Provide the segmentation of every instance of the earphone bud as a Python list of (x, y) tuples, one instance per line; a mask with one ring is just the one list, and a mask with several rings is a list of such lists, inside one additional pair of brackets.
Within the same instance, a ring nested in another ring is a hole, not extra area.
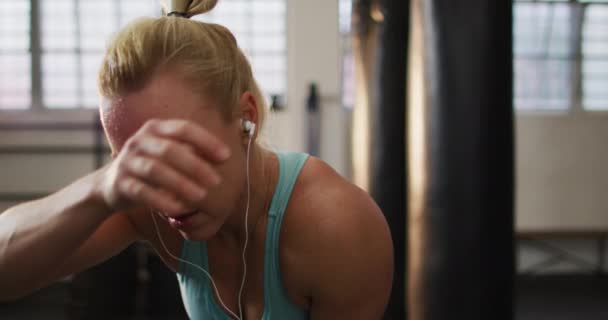
[(241, 119), (241, 123), (245, 132), (247, 132), (250, 138), (252, 138), (255, 134), (256, 124), (251, 121), (245, 119)]

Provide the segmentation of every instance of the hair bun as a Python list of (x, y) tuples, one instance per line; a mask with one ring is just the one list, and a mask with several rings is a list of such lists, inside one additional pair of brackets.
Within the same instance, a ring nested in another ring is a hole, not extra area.
[(218, 0), (161, 0), (160, 2), (162, 10), (163, 15), (173, 14), (177, 14), (184, 17), (189, 18), (193, 17), (193, 16), (205, 13), (213, 9), (216, 5)]

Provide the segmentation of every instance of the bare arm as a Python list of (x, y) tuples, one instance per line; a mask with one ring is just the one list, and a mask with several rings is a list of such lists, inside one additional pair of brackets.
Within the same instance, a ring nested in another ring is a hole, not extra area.
[(0, 300), (8, 300), (20, 297), (60, 277), (89, 267), (114, 255), (136, 239), (138, 234), (127, 215), (111, 213), (140, 208), (153, 208), (169, 215), (178, 215), (203, 201), (205, 189), (219, 182), (213, 177), (218, 175), (208, 161), (219, 162), (225, 160), (228, 154), (220, 152), (226, 146), (201, 127), (183, 120), (151, 120), (129, 139), (114, 161), (105, 167), (82, 178), (56, 193), (45, 198), (16, 206), (0, 214)]
[(335, 200), (324, 210), (328, 218), (320, 222), (314, 261), (318, 261), (318, 268), (311, 274), (312, 292), (311, 318), (316, 320), (335, 319), (350, 319), (373, 320), (382, 318), (391, 291), (393, 274), (393, 249), (389, 230), (383, 215), (372, 200), (363, 192), (351, 189), (351, 191), (339, 191)]
[(0, 215), (0, 298), (4, 300), (19, 297), (50, 282), (51, 270), (56, 270), (97, 229), (109, 215), (107, 209), (95, 202), (92, 196), (93, 184), (93, 175), (89, 175), (75, 182), (67, 187), (52, 195), (42, 199), (25, 203), (9, 209)]

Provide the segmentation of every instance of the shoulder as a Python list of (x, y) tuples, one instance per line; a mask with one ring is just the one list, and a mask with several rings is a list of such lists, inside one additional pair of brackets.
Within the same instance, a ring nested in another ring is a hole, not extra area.
[(387, 230), (372, 230), (376, 231), (389, 231), (381, 211), (369, 194), (344, 178), (326, 163), (318, 158), (310, 156), (306, 162), (296, 182), (289, 204), (290, 218), (300, 221), (300, 226), (310, 226), (312, 230), (302, 229), (304, 231), (314, 232), (331, 231), (331, 234), (341, 233), (345, 236), (353, 233), (378, 228)]
[[(287, 245), (293, 258), (299, 267), (295, 267), (300, 287), (307, 291), (313, 301), (325, 300), (329, 306), (333, 298), (338, 303), (359, 303), (371, 294), (376, 294), (381, 301), (369, 308), (378, 308), (388, 296), (392, 279), (393, 257), (392, 242), (389, 229), (383, 214), (371, 197), (364, 191), (342, 177), (323, 161), (310, 156), (298, 177), (287, 211), (283, 227), (285, 238), (283, 244)], [(349, 300), (349, 292), (356, 295), (367, 292), (366, 296), (354, 296)], [(361, 281), (362, 278), (374, 280), (370, 282)]]

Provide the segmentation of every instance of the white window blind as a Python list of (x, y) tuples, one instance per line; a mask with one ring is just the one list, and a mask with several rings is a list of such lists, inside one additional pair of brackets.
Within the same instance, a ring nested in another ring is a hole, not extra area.
[(221, 24), (229, 29), (234, 35), (240, 48), (244, 51), (252, 66), (253, 72), (261, 88), (266, 93), (267, 99), (272, 95), (284, 96), (286, 89), (286, 72), (287, 68), (286, 53), (286, 0), (224, 0), (218, 2), (217, 6), (209, 13), (195, 17), (196, 20)]
[(583, 28), (582, 54), (583, 58), (582, 70), (583, 88), (583, 107), (588, 110), (608, 110), (608, 0), (605, 5), (599, 4), (589, 4), (585, 11), (585, 18)]
[(575, 108), (586, 110), (608, 110), (608, 0), (522, 0), (514, 3), (514, 26), (515, 104), (518, 109), (527, 110), (569, 110)]
[[(41, 4), (42, 23), (41, 28), (43, 105), (51, 109), (68, 108), (97, 107), (96, 76), (106, 40), (123, 25), (139, 16), (157, 16), (160, 11), (158, 1), (154, 0), (43, 0)], [(286, 88), (286, 63), (285, 0), (224, 0), (219, 2), (215, 9), (211, 12), (195, 18), (225, 25), (234, 33), (240, 45), (248, 56), (261, 87), (267, 94), (283, 95)]]
[(106, 42), (110, 36), (126, 23), (137, 17), (144, 16), (154, 16), (158, 11), (157, 1), (151, 0), (130, 0), (126, 1), (114, 0), (41, 0), (41, 41), (42, 83), (43, 91), (42, 98), (44, 106), (51, 109), (68, 108), (97, 108), (96, 76)]
[(551, 110), (565, 110), (569, 108), (572, 101), (573, 68), (576, 57), (573, 29), (573, 23), (574, 5), (567, 3), (524, 2), (514, 4), (514, 59), (515, 91), (514, 101), (517, 108), (522, 109)]
[(0, 1), (0, 43), (3, 43), (0, 47), (0, 109), (27, 109), (31, 104), (31, 73), (30, 36), (30, 4), (28, 0), (15, 0), (11, 1)]

